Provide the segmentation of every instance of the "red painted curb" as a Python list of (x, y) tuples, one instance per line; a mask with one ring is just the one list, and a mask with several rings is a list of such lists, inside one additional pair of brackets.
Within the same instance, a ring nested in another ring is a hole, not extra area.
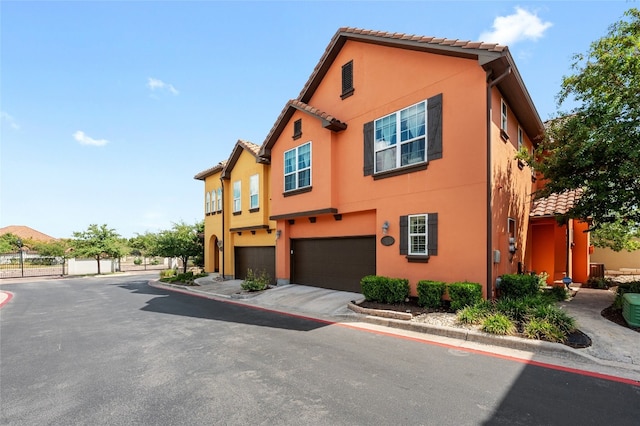
[(180, 289), (161, 285), (154, 285), (149, 283), (150, 286), (193, 296), (241, 306), (262, 311), (270, 312), (311, 321), (328, 325), (334, 325), (346, 328), (415, 342), (424, 343), (445, 348), (502, 359), (519, 363), (571, 373), (640, 387), (640, 381), (594, 372), (551, 364), (494, 353), (481, 350), (460, 347), (444, 343), (431, 341), (426, 338), (419, 338), (401, 335), (390, 332), (378, 330), (373, 330), (346, 323), (335, 322), (307, 316), (280, 311), (217, 297), (209, 297), (203, 294), (195, 293)]
[(0, 303), (0, 309), (12, 299), (13, 295), (11, 292), (4, 291), (0, 291), (0, 293), (6, 295), (6, 298), (2, 301)]

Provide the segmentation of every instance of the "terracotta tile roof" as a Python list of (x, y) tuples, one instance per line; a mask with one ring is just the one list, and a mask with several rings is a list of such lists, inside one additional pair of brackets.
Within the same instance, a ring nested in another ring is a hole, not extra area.
[(565, 214), (573, 207), (582, 194), (583, 190), (579, 189), (564, 192), (560, 194), (551, 194), (550, 196), (540, 199), (534, 201), (532, 209), (530, 213), (530, 217), (546, 217)]
[(477, 54), (478, 51), (500, 55), (504, 52), (508, 52), (508, 47), (494, 43), (475, 42), (464, 40), (432, 37), (408, 34), (369, 30), (351, 27), (342, 27), (336, 32), (297, 99), (307, 101), (308, 91), (313, 92), (317, 74), (324, 74), (327, 62), (332, 62), (336, 53), (348, 39), (352, 39), (370, 43), (395, 45), (413, 48), (440, 50), (454, 54), (469, 55)]
[(54, 241), (58, 239), (38, 231), (26, 226), (20, 226), (12, 225), (6, 227), (0, 228), (0, 235), (2, 235), (10, 233), (24, 240), (31, 239), (36, 241), (47, 242)]
[(264, 141), (259, 155), (265, 157), (270, 157), (270, 150), (275, 141), (283, 130), (293, 114), (294, 110), (298, 110), (309, 114), (322, 121), (323, 127), (336, 132), (347, 129), (347, 124), (341, 121), (334, 116), (309, 105), (299, 100), (289, 100), (284, 107)]
[(236, 143), (240, 145), (245, 149), (252, 153), (254, 156), (258, 156), (258, 154), (260, 150), (260, 146), (248, 141), (243, 140), (239, 139)]
[(223, 169), (226, 163), (226, 160), (219, 162), (218, 164), (211, 168), (205, 170), (199, 173), (194, 176), (194, 179), (199, 180), (203, 180), (207, 177), (220, 171)]
[(326, 128), (337, 131), (346, 129), (347, 126), (346, 123), (342, 122), (335, 117), (303, 102), (298, 100), (290, 100), (287, 104), (301, 111), (305, 112), (318, 118), (323, 121), (323, 126)]
[(227, 161), (222, 170), (221, 177), (227, 180), (230, 176), (230, 174), (241, 155), (243, 150), (245, 150), (251, 154), (255, 158), (257, 163), (269, 163), (268, 159), (261, 156), (260, 153), (261, 147), (251, 142), (244, 140), (239, 139), (233, 149)]

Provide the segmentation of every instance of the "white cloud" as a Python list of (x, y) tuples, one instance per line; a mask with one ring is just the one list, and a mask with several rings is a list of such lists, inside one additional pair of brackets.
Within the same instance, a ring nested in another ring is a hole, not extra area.
[(175, 95), (179, 95), (179, 92), (172, 84), (166, 83), (161, 80), (149, 77), (148, 79), (147, 86), (152, 91), (159, 90), (163, 91), (167, 91)]
[(4, 111), (0, 111), (0, 120), (8, 125), (13, 129), (15, 130), (19, 130), (21, 128), (20, 127), (14, 118), (9, 114)]
[(83, 145), (98, 146), (102, 146), (107, 145), (108, 141), (104, 139), (95, 139), (87, 135), (82, 131), (79, 130), (74, 133), (73, 136), (76, 141)]
[(484, 32), (479, 36), (481, 41), (497, 43), (504, 45), (512, 45), (523, 40), (531, 40), (535, 41), (543, 36), (545, 31), (552, 26), (552, 22), (544, 22), (535, 14), (517, 6), (514, 14), (506, 16), (499, 16), (494, 19), (493, 26), (493, 31)]

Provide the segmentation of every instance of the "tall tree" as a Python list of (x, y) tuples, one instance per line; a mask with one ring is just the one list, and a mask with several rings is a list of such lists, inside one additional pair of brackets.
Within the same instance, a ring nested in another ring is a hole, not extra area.
[(31, 247), (34, 250), (41, 256), (60, 257), (65, 257), (66, 251), (69, 247), (68, 241), (64, 240), (52, 240), (54, 241), (45, 242), (33, 241)]
[(157, 237), (157, 243), (153, 254), (168, 257), (176, 257), (181, 259), (183, 264), (183, 272), (186, 273), (189, 259), (193, 257), (203, 256), (203, 244), (201, 241), (201, 236), (198, 232), (198, 224), (194, 225), (190, 225), (183, 222), (178, 223), (174, 223), (172, 229), (160, 232)]
[(98, 274), (101, 274), (100, 265), (100, 260), (105, 257), (118, 258), (123, 254), (123, 247), (118, 233), (113, 229), (108, 228), (106, 224), (99, 226), (96, 224), (91, 224), (86, 231), (76, 232), (73, 233), (74, 238), (71, 242), (71, 245), (74, 250), (74, 254), (79, 257), (90, 257), (96, 259), (98, 267)]
[(619, 223), (628, 229), (633, 229), (640, 221), (640, 10), (631, 8), (625, 14), (626, 18), (610, 26), (608, 35), (592, 43), (587, 54), (576, 54), (572, 66), (575, 74), (564, 77), (558, 99), (559, 108), (567, 101), (574, 101), (578, 106), (567, 112), (561, 112), (558, 119), (552, 120), (549, 124), (546, 137), (537, 150), (535, 158), (529, 156), (528, 161), (549, 180), (537, 196), (541, 197), (570, 190), (582, 189), (583, 194), (566, 216), (574, 218), (591, 218), (594, 230), (607, 223)]
[(598, 247), (609, 248), (615, 251), (627, 250), (629, 252), (640, 249), (640, 228), (627, 225), (618, 221), (616, 222), (602, 224), (599, 228), (593, 231), (591, 235), (591, 240), (594, 246)]
[(138, 256), (146, 257), (152, 254), (157, 243), (158, 236), (156, 234), (148, 232), (143, 233), (145, 234), (136, 234), (136, 236), (128, 240), (128, 244), (131, 249), (131, 254)]

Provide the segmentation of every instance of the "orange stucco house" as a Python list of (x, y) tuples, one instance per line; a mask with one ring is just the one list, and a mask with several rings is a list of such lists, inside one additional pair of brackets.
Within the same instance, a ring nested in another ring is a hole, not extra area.
[(481, 282), (486, 298), (494, 295), (497, 276), (529, 269), (524, 252), (528, 244), (531, 197), (536, 185), (531, 169), (515, 160), (517, 149), (530, 149), (545, 130), (508, 49), (504, 46), (347, 28), (342, 28), (335, 34), (297, 99), (287, 102), (261, 147), (259, 155), (271, 162), (271, 220), (276, 222), (276, 276), (279, 283), (295, 283), (360, 292), (359, 279), (368, 274), (408, 278), (414, 296), (419, 279)]

